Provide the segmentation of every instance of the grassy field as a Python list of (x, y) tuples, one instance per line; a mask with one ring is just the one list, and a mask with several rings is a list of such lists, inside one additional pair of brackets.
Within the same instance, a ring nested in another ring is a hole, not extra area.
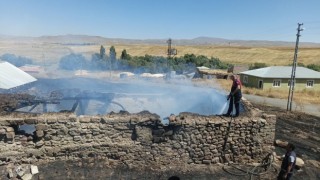
[[(178, 56), (182, 56), (185, 54), (189, 54), (204, 55), (210, 57), (217, 57), (221, 60), (229, 63), (240, 64), (250, 64), (256, 62), (265, 63), (269, 65), (287, 65), (292, 63), (293, 56), (294, 52), (294, 48), (280, 48), (248, 47), (230, 47), (208, 46), (178, 46), (174, 48), (178, 49)], [(120, 56), (122, 50), (126, 49), (129, 54), (135, 56), (143, 56), (146, 54), (158, 56), (166, 56), (167, 48), (166, 46), (152, 45), (115, 45), (116, 51), (118, 56)], [(298, 59), (298, 61), (305, 64), (320, 63), (320, 48), (300, 48)], [(86, 54), (87, 56), (99, 51), (100, 46), (75, 46), (71, 47), (67, 47), (74, 52), (79, 53)], [(110, 48), (106, 45), (106, 49)]]
[[(216, 57), (225, 62), (236, 64), (251, 64), (255, 62), (264, 63), (268, 65), (287, 65), (292, 63), (294, 51), (294, 47), (246, 47), (224, 46), (202, 46), (178, 46), (174, 47), (178, 50), (178, 56), (182, 56), (189, 53), (189, 54), (204, 55), (210, 57)], [(101, 45), (95, 45), (77, 46), (57, 44), (47, 43), (40, 43), (32, 42), (28, 43), (6, 42), (0, 42), (0, 55), (7, 53), (10, 53), (31, 58), (37, 63), (42, 64), (53, 64), (58, 62), (62, 56), (72, 53), (81, 53), (89, 60), (93, 53), (98, 53)], [(137, 45), (115, 44), (117, 55), (119, 57), (123, 49), (126, 49), (128, 54), (135, 56), (143, 56), (146, 54), (158, 56), (166, 56), (167, 46), (163, 45)], [(300, 48), (299, 51), (298, 62), (306, 64), (320, 64), (320, 48)], [(108, 51), (111, 45), (107, 44), (103, 44)]]

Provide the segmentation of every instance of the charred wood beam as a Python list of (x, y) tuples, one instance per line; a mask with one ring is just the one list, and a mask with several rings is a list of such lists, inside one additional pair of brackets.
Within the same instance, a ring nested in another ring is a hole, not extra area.
[(30, 113), (34, 108), (38, 106), (40, 104), (34, 104), (29, 110)]

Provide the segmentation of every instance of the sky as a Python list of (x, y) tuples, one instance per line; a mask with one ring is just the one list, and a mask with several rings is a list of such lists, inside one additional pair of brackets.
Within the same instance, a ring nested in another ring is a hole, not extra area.
[(190, 39), (198, 37), (209, 37), (222, 38), (234, 40), (260, 40), (283, 41), (296, 41), (297, 23), (303, 23), (304, 31), (301, 32), (300, 42), (315, 42), (320, 43), (320, 0), (0, 0), (0, 35), (28, 36), (61, 35), (71, 34), (78, 35), (86, 35), (101, 36), (109, 38), (144, 39), (164, 39), (168, 38), (179, 39)]

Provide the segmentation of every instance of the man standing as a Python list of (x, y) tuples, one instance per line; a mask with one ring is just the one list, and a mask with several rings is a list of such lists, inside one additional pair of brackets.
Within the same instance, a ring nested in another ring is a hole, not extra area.
[(290, 179), (292, 176), (293, 170), (295, 166), (296, 162), (296, 153), (294, 152), (295, 146), (293, 144), (289, 143), (288, 144), (286, 148), (287, 151), (281, 165), (281, 169), (278, 175), (277, 179), (280, 180), (290, 180)]
[(233, 110), (233, 106), (235, 106), (236, 112), (237, 113), (233, 116), (236, 117), (239, 116), (240, 102), (240, 101), (242, 97), (241, 88), (241, 83), (237, 76), (238, 75), (233, 75), (232, 74), (231, 79), (233, 82), (230, 93), (228, 96), (227, 100), (230, 100), (229, 107), (227, 113), (222, 115), (229, 117), (230, 116), (232, 116), (231, 114)]

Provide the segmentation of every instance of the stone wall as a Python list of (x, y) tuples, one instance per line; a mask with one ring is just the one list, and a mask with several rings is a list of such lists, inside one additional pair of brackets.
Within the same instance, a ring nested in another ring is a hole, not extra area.
[[(0, 165), (11, 163), (27, 163), (34, 164), (41, 161), (74, 160), (79, 159), (97, 157), (105, 159), (109, 162), (115, 162), (130, 166), (148, 166), (161, 167), (161, 165), (178, 164), (211, 164), (230, 161), (237, 162), (257, 162), (273, 149), (276, 116), (260, 113), (252, 113), (248, 116), (244, 115), (234, 119), (217, 116), (202, 116), (197, 114), (185, 113), (169, 117), (170, 122), (168, 126), (161, 125), (159, 116), (146, 112), (135, 114), (122, 112), (99, 116), (77, 116), (73, 114), (63, 113), (54, 113), (38, 115), (26, 114), (18, 114), (0, 117)], [(36, 130), (32, 136), (18, 131), (18, 127), (23, 124), (34, 125)]]

